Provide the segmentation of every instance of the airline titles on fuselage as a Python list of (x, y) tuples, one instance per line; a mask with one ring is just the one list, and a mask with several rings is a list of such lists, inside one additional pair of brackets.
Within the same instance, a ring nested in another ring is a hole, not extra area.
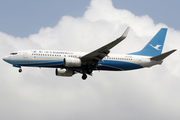
[[(68, 52), (56, 51), (41, 51), (43, 50), (39, 51), (38, 50), (36, 51), (32, 51), (32, 55), (35, 56), (47, 56), (48, 58), (48, 56), (52, 57), (50, 56), (55, 57), (74, 57), (79, 58), (84, 55), (76, 55), (72, 52)], [(122, 57), (118, 56), (120, 57), (107, 56), (103, 59), (105, 60), (109, 59), (114, 60), (132, 60), (132, 56), (125, 55), (127, 56), (120, 56)]]

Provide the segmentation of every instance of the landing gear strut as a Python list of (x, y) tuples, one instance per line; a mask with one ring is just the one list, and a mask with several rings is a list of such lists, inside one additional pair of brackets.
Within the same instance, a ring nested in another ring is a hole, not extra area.
[(22, 71), (21, 67), (19, 70), (19, 73), (23, 72)]
[(84, 75), (83, 73), (82, 78), (84, 81), (87, 77), (87, 75), (85, 74)]

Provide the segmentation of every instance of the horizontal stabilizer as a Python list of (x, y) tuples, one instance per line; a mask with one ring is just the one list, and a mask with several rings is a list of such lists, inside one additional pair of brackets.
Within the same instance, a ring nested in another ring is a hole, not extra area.
[(151, 58), (151, 60), (153, 60), (160, 61), (164, 59), (171, 54), (177, 50), (175, 49), (173, 50), (172, 50), (168, 52), (162, 54)]

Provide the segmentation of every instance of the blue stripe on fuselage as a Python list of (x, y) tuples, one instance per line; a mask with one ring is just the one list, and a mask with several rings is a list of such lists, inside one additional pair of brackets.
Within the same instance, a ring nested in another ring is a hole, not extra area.
[[(109, 60), (105, 60), (103, 61), (104, 62), (100, 61), (98, 67), (97, 65), (97, 70), (105, 70), (118, 71), (131, 70), (136, 69), (143, 68), (143, 67), (137, 64), (132, 63), (128, 62), (121, 61)], [(64, 67), (66, 68), (63, 63), (63, 60), (61, 59), (59, 60), (38, 60), (34, 61), (30, 60), (31, 61), (25, 60), (11, 60), (10, 64), (16, 64), (22, 66), (34, 66), (41, 67), (58, 68), (64, 68)], [(82, 69), (86, 67), (84, 66), (80, 66), (82, 67), (75, 67), (70, 69)], [(96, 68), (93, 68), (91, 69), (96, 70)]]
[(101, 70), (116, 70), (114, 71), (118, 70), (117, 71), (127, 70), (131, 70), (135, 69), (144, 68), (141, 66), (133, 63), (121, 61), (106, 60), (105, 60), (103, 62), (101, 61), (99, 62), (98, 69)]
[(22, 66), (30, 66), (45, 67), (58, 66), (63, 64), (63, 60), (10, 60), (9, 63), (14, 64), (16, 64)]

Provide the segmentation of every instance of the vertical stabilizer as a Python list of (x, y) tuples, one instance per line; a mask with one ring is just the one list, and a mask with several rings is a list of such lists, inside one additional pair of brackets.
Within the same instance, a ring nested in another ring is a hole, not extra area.
[(162, 51), (163, 47), (167, 31), (167, 28), (161, 28), (160, 30), (151, 40), (142, 50), (138, 52), (130, 53), (130, 55), (136, 55), (149, 56), (153, 56), (151, 57), (159, 55), (163, 52)]

